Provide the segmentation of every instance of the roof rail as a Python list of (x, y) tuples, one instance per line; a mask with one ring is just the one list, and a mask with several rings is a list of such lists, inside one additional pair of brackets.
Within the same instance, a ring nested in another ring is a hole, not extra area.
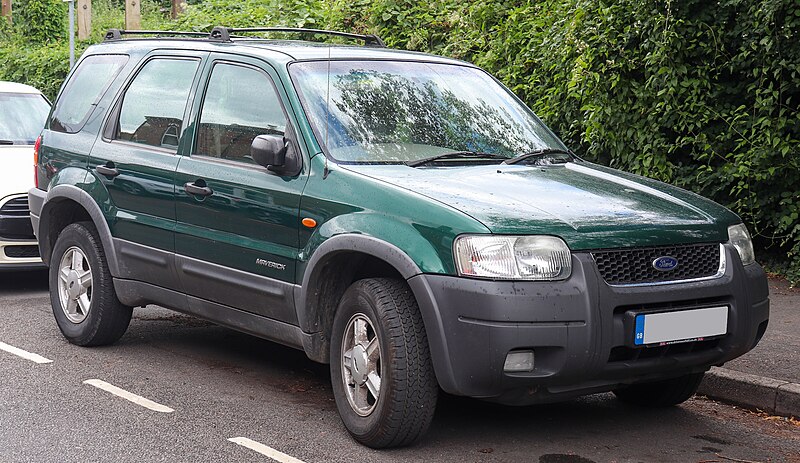
[(365, 45), (386, 48), (385, 43), (376, 35), (367, 35), (328, 30), (301, 28), (279, 27), (238, 28), (230, 28), (219, 26), (213, 28), (209, 35), (209, 39), (215, 41), (230, 42), (232, 37), (241, 38), (232, 34), (242, 33), (265, 32), (295, 33), (306, 34), (321, 34), (349, 38), (359, 40), (363, 40)]
[(105, 41), (111, 41), (120, 40), (125, 36), (144, 36), (148, 35), (163, 36), (177, 36), (205, 38), (211, 41), (222, 42), (231, 42), (233, 38), (246, 38), (246, 37), (234, 35), (240, 33), (269, 32), (289, 33), (312, 34), (321, 34), (342, 37), (359, 40), (363, 40), (365, 45), (386, 48), (385, 43), (376, 35), (366, 35), (336, 31), (316, 29), (281, 27), (235, 28), (231, 28), (220, 26), (215, 26), (210, 33), (200, 32), (172, 31), (134, 30), (109, 29), (105, 36)]
[(136, 30), (131, 30), (109, 29), (105, 35), (104, 40), (107, 41), (121, 40), (124, 35), (145, 35), (168, 36), (180, 36), (199, 37), (208, 38), (210, 34), (202, 32), (169, 31)]

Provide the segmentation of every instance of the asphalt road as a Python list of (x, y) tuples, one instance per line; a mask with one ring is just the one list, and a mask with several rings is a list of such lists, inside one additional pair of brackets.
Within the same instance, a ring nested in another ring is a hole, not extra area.
[[(326, 366), (312, 363), (300, 352), (206, 323), (200, 320), (158, 308), (137, 309), (128, 332), (115, 346), (83, 349), (69, 344), (60, 336), (51, 312), (43, 273), (21, 275), (0, 274), (0, 342), (49, 359), (52, 363), (37, 363), (0, 349), (0, 462), (270, 462), (276, 460), (229, 440), (238, 437), (278, 451), (276, 461), (332, 462), (528, 462), (551, 463), (628, 462), (800, 462), (800, 426), (795, 422), (756, 414), (702, 399), (694, 399), (681, 406), (663, 410), (647, 410), (621, 405), (608, 393), (560, 404), (521, 408), (509, 408), (462, 398), (442, 396), (430, 434), (415, 447), (379, 452), (361, 447), (349, 438), (336, 413)], [(174, 410), (170, 412), (155, 411), (88, 384), (86, 380), (100, 380)]]

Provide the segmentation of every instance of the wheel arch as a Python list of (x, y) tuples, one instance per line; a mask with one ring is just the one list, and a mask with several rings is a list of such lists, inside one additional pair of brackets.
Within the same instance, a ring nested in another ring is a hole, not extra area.
[(119, 266), (114, 247), (111, 231), (103, 213), (95, 200), (85, 191), (75, 186), (63, 184), (50, 188), (43, 205), (39, 221), (37, 238), (39, 242), (40, 251), (43, 261), (49, 265), (53, 248), (60, 232), (69, 224), (81, 221), (91, 221), (95, 227), (105, 250), (110, 272), (114, 276), (119, 276)]
[(408, 255), (395, 245), (371, 236), (354, 234), (346, 234), (332, 237), (323, 242), (315, 251), (308, 263), (300, 286), (296, 287), (296, 296), (299, 323), (302, 330), (307, 333), (311, 333), (309, 345), (305, 346), (306, 353), (315, 361), (327, 363), (329, 349), (330, 331), (336, 309), (343, 294), (352, 283), (360, 279), (371, 277), (392, 277), (406, 281), (410, 278), (423, 272)]

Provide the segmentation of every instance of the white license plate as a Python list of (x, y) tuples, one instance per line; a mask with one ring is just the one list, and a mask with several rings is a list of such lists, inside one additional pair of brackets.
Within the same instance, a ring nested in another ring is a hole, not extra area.
[(727, 331), (728, 306), (715, 307), (671, 312), (647, 314), (637, 314), (635, 318), (635, 334), (634, 341), (635, 345), (647, 345), (699, 340), (710, 337), (724, 335)]

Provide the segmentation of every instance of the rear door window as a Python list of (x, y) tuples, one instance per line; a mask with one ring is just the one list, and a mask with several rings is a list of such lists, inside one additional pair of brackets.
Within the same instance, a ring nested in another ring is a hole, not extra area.
[(92, 55), (82, 60), (63, 90), (58, 100), (49, 125), (51, 130), (69, 133), (75, 133), (81, 130), (86, 121), (104, 93), (128, 59), (128, 55)]
[(190, 91), (200, 61), (196, 59), (170, 58), (156, 58), (147, 62), (130, 84), (123, 98), (116, 126), (115, 139), (153, 146), (171, 150), (177, 149), (183, 126), (183, 120)]

